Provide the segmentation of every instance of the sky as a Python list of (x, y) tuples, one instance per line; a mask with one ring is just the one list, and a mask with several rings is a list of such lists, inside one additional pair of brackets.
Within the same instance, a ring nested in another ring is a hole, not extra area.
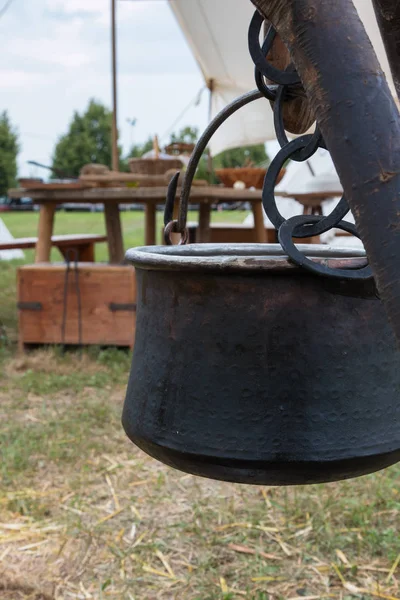
[[(110, 0), (13, 0), (9, 8), (0, 18), (0, 34), (2, 42), (0, 65), (0, 111), (7, 110), (14, 125), (19, 133), (21, 151), (18, 158), (19, 176), (33, 176), (46, 177), (46, 172), (27, 164), (28, 159), (50, 165), (53, 149), (59, 137), (66, 132), (74, 111), (84, 111), (92, 97), (111, 108)], [(117, 0), (118, 64), (118, 121), (120, 141), (126, 154), (132, 143), (144, 142), (150, 135), (158, 134), (162, 143), (168, 141), (168, 130), (204, 86), (201, 74), (166, 0)], [(203, 91), (199, 105), (191, 108), (175, 128), (189, 124), (204, 129), (207, 122), (207, 91)], [(132, 127), (127, 121), (136, 118), (136, 125)], [(6, 1), (0, 0), (0, 12)]]

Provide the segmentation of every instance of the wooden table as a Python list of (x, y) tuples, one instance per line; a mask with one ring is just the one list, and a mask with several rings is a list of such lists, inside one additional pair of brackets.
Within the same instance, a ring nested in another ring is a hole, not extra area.
[[(110, 263), (117, 264), (124, 260), (124, 250), (119, 205), (121, 203), (143, 204), (145, 208), (145, 245), (152, 245), (156, 244), (156, 205), (164, 204), (167, 191), (166, 187), (153, 187), (131, 188), (127, 187), (113, 188), (96, 188), (78, 189), (74, 188), (48, 189), (44, 186), (39, 190), (31, 190), (20, 188), (8, 191), (11, 198), (31, 197), (34, 203), (40, 205), (40, 211), (35, 262), (49, 262), (56, 206), (65, 203), (85, 203), (96, 204), (100, 203), (104, 205), (105, 222), (108, 241)], [(201, 186), (192, 188), (190, 199), (190, 203), (200, 205), (199, 220), (198, 241), (205, 243), (209, 241), (211, 213), (212, 205), (218, 202), (230, 203), (245, 202), (251, 203), (257, 242), (264, 244), (267, 240), (263, 216), (261, 191), (238, 190), (216, 186)]]

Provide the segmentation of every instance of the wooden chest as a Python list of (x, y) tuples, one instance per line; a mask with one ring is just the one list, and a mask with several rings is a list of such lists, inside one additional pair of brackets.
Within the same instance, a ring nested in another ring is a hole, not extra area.
[(76, 345), (80, 343), (87, 345), (124, 346), (133, 347), (136, 315), (136, 285), (134, 268), (130, 266), (113, 266), (91, 263), (78, 263), (77, 268), (71, 263), (68, 273), (66, 264), (52, 264), (45, 263), (25, 266), (18, 268), (18, 302), (20, 347), (24, 347), (29, 344), (63, 344)]

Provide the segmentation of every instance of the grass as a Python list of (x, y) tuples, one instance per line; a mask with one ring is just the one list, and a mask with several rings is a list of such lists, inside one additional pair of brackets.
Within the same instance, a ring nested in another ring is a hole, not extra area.
[[(201, 479), (167, 468), (143, 454), (127, 440), (119, 424), (131, 355), (126, 351), (92, 348), (80, 355), (47, 348), (22, 356), (16, 354), (15, 275), (17, 263), (0, 263), (0, 319), (3, 324), (0, 359), (0, 600), (56, 600), (78, 598), (137, 600), (222, 600), (246, 598), (251, 600), (326, 599), (400, 599), (399, 578), (400, 546), (399, 523), (400, 497), (398, 466), (356, 480), (331, 484), (287, 489), (241, 486)], [(57, 214), (57, 232), (103, 231), (102, 214)], [(143, 244), (143, 214), (128, 213), (123, 215), (126, 245)], [(34, 235), (37, 215), (6, 214), (4, 220), (15, 235)], [(99, 258), (105, 260), (105, 249), (99, 248)]]

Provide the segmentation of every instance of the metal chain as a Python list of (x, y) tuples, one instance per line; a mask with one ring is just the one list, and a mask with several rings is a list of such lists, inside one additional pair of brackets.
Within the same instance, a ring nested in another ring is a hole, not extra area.
[(300, 252), (293, 242), (293, 237), (298, 238), (318, 236), (333, 228), (338, 228), (359, 237), (355, 225), (342, 220), (350, 210), (346, 198), (342, 198), (329, 216), (303, 215), (286, 220), (279, 211), (276, 201), (274, 191), (281, 170), (288, 158), (303, 163), (317, 152), (319, 148), (327, 149), (317, 123), (314, 134), (300, 136), (292, 141), (288, 139), (284, 126), (283, 109), (286, 99), (295, 97), (301, 87), (301, 80), (293, 65), (289, 65), (283, 72), (268, 62), (266, 57), (272, 48), (277, 32), (270, 26), (262, 46), (260, 45), (260, 34), (265, 19), (256, 11), (251, 21), (248, 35), (249, 51), (255, 65), (255, 78), (257, 89), (242, 96), (222, 110), (208, 126), (196, 145), (192, 155), (182, 184), (178, 219), (173, 221), (173, 210), (178, 186), (179, 172), (170, 182), (167, 195), (164, 217), (165, 229), (164, 237), (167, 244), (172, 244), (171, 233), (181, 234), (181, 244), (187, 244), (188, 236), (186, 225), (189, 200), (192, 183), (201, 157), (214, 133), (231, 115), (244, 106), (263, 97), (274, 104), (274, 123), (277, 139), (281, 148), (269, 166), (265, 179), (262, 192), (262, 200), (265, 212), (277, 231), (280, 244), (292, 262), (319, 275), (349, 279), (368, 279), (373, 276), (369, 265), (354, 269), (333, 269), (309, 259)]

